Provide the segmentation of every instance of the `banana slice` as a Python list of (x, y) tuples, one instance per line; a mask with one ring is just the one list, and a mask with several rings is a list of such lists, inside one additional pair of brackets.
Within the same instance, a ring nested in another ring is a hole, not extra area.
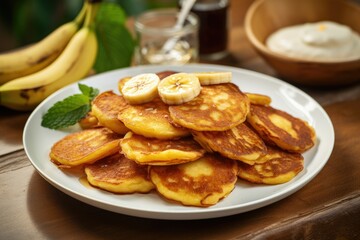
[(196, 72), (198, 73), (193, 73), (199, 80), (201, 85), (209, 85), (225, 83), (231, 82), (232, 77), (232, 73), (230, 72)]
[(161, 80), (158, 86), (158, 92), (162, 100), (166, 103), (172, 105), (181, 104), (190, 101), (200, 94), (201, 86), (199, 80), (196, 76), (192, 74), (182, 73), (178, 73), (169, 76)]
[(147, 73), (143, 74), (137, 75), (126, 81), (121, 90), (121, 92), (126, 101), (130, 104), (140, 104), (152, 101), (156, 96), (158, 96), (157, 92), (157, 88), (160, 81), (159, 77), (155, 74), (151, 73)]

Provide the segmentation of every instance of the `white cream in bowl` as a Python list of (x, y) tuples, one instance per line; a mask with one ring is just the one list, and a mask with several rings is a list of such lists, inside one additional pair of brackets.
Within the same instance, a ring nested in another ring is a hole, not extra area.
[(274, 52), (290, 57), (304, 59), (314, 61), (334, 62), (339, 61), (348, 61), (360, 59), (360, 35), (347, 26), (329, 21), (321, 21), (323, 22), (309, 23), (287, 27), (280, 29), (269, 36), (266, 42), (267, 47)]

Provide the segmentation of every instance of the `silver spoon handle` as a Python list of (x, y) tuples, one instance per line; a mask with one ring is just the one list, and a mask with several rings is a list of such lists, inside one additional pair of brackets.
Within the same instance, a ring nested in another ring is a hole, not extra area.
[(180, 12), (176, 23), (174, 28), (178, 29), (182, 27), (185, 21), (185, 20), (189, 13), (196, 0), (185, 0), (182, 5), (181, 7), (181, 11)]
[[(176, 29), (181, 29), (185, 21), (185, 20), (189, 13), (192, 7), (196, 0), (185, 0), (182, 5), (177, 21), (174, 27)], [(169, 39), (168, 39), (163, 46), (162, 50), (163, 52), (167, 52), (169, 51), (175, 46), (177, 41), (178, 41), (178, 37), (174, 37)]]

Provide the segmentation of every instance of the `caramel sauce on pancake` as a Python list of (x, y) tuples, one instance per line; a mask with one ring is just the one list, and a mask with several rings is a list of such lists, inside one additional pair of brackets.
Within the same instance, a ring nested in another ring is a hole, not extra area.
[(140, 135), (151, 138), (166, 139), (172, 139), (181, 137), (186, 136), (190, 134), (188, 130), (182, 127), (175, 126), (171, 122), (168, 106), (158, 97), (153, 100), (153, 101), (146, 103), (138, 105), (127, 105), (125, 108), (121, 109), (118, 115), (118, 119), (124, 123), (126, 127), (130, 129), (133, 132)]
[(50, 153), (50, 157), (54, 163), (61, 165), (72, 166), (77, 166), (86, 163), (92, 163), (104, 157), (108, 156), (117, 152), (120, 150), (119, 144), (121, 136), (117, 134), (106, 128), (96, 128), (92, 129), (89, 129), (78, 132), (72, 133), (66, 136), (52, 146)]
[(91, 185), (96, 186), (102, 189), (112, 192), (119, 193), (148, 192), (152, 190), (154, 186), (148, 178), (148, 174), (147, 167), (138, 165), (133, 161), (127, 158), (123, 155), (118, 153), (111, 156), (109, 156), (94, 163), (85, 167), (85, 171), (87, 178)]
[(291, 153), (275, 147), (268, 147), (268, 154), (264, 158), (265, 161), (262, 163), (257, 163), (253, 165), (249, 165), (244, 163), (239, 162), (239, 171), (238, 176), (243, 179), (247, 180), (254, 183), (277, 184), (287, 182), (294, 178), (298, 173), (302, 171), (304, 167), (303, 156), (298, 153)]
[(245, 121), (247, 115), (249, 110), (249, 101), (245, 94), (241, 92), (237, 86), (231, 83), (225, 83), (227, 84), (222, 84), (203, 86), (199, 95), (191, 101), (178, 105), (170, 106), (169, 109), (171, 117), (175, 123), (187, 128), (198, 131), (225, 131)]
[(285, 112), (269, 106), (251, 104), (250, 111), (247, 117), (248, 121), (263, 139), (269, 144), (275, 145), (285, 150), (302, 153), (312, 147), (315, 143), (315, 131), (308, 123)]
[(115, 132), (120, 134), (124, 134), (129, 131), (121, 121), (117, 117), (120, 110), (124, 108), (127, 104), (125, 100), (122, 96), (116, 94), (111, 91), (107, 91), (102, 93), (95, 98), (92, 103), (92, 113), (98, 120), (100, 124), (110, 129)]
[(93, 187), (89, 182), (87, 179), (86, 174), (85, 176), (81, 176), (79, 179), (79, 182), (85, 187), (89, 189), (91, 189)]
[(163, 140), (152, 138), (148, 138), (129, 132), (125, 136), (120, 143), (122, 149), (122, 153), (130, 159), (135, 160), (138, 164), (155, 165), (170, 165), (188, 162), (196, 160), (205, 154), (205, 150), (195, 141), (190, 137), (174, 140)]
[(267, 153), (267, 149), (265, 144), (259, 136), (244, 123), (242, 123), (226, 131), (192, 131), (192, 133), (196, 141), (197, 141), (208, 150), (217, 152), (226, 157), (236, 160), (247, 162), (249, 164), (254, 164), (256, 160), (263, 156)]

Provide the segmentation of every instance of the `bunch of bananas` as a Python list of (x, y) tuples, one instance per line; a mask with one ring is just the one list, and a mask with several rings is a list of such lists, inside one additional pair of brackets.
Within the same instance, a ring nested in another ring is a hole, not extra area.
[(72, 21), (61, 26), (54, 31), (42, 40), (28, 47), (0, 55), (0, 104), (12, 109), (25, 111), (34, 109), (40, 102), (55, 91), (88, 75), (92, 68), (96, 58), (98, 47), (97, 39), (93, 27), (94, 20), (99, 3), (85, 1), (82, 9), (76, 18)]

